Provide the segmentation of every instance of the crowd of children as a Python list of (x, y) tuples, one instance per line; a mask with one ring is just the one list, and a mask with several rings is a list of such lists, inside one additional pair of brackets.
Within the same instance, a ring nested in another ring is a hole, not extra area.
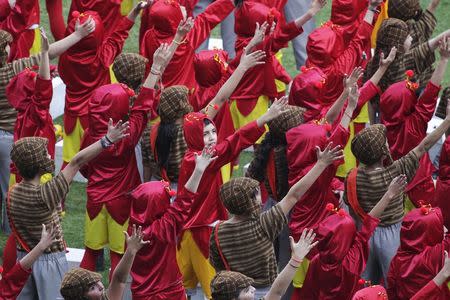
[[(435, 34), (440, 0), (431, 0), (425, 11), (418, 0), (332, 0), (330, 19), (305, 37), (307, 58), (294, 80), (284, 69), (280, 51), (303, 32), (303, 26), (327, 5), (326, 0), (313, 0), (308, 10), (295, 17), (285, 15), (287, 0), (215, 0), (200, 15), (192, 16), (197, 0), (148, 0), (131, 7), (129, 1), (72, 0), (66, 26), (62, 12), (62, 0), (45, 1), (55, 42), (51, 45), (43, 29), (39, 27), (39, 1), (0, 1), (0, 188), (2, 208), (2, 229), (10, 236), (4, 249), (0, 281), (0, 299), (100, 299), (122, 300), (130, 275), (132, 299), (191, 299), (200, 285), (206, 298), (218, 300), (275, 299), (450, 299), (449, 281), (450, 219), (450, 87), (439, 94), (450, 57), (450, 30)], [(76, 228), (84, 232), (84, 254), (79, 268), (69, 270), (62, 220), (70, 185), (79, 171), (87, 180), (85, 221)], [(65, 85), (62, 169), (55, 171), (55, 146), (57, 139), (50, 111), (53, 94), (52, 78), (60, 76)], [(234, 22), (235, 42), (233, 54), (220, 49), (204, 50), (202, 46), (215, 26), (225, 20)], [(142, 17), (137, 53), (122, 53), (123, 46), (137, 18)], [(111, 267), (107, 289), (96, 269), (105, 247), (109, 248)], [(241, 152), (250, 147), (255, 151), (243, 177), (232, 176)], [(429, 152), (444, 135), (446, 139), (435, 159)], [(427, 132), (431, 118), (441, 119), (438, 126)], [(50, 65), (50, 60), (57, 58), (57, 66)]]

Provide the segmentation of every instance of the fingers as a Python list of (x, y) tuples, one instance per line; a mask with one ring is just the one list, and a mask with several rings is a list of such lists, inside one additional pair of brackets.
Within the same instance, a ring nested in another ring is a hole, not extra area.
[(123, 231), (124, 235), (125, 235), (125, 239), (126, 241), (130, 239), (130, 237), (127, 231)]
[(292, 236), (289, 236), (289, 238), (291, 250), (293, 250), (295, 246), (295, 244), (294, 240)]

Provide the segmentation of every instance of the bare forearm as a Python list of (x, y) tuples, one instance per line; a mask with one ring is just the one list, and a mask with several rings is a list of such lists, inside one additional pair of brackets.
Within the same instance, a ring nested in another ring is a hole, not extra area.
[(34, 262), (38, 259), (40, 255), (42, 255), (45, 250), (40, 244), (38, 244), (24, 257), (20, 260), (20, 265), (21, 265), (23, 269), (27, 270), (31, 269), (32, 266)]
[(268, 293), (264, 298), (266, 300), (276, 300), (281, 299), (281, 298), (285, 293), (287, 289), (291, 283), (298, 269), (293, 267), (294, 263), (290, 261), (285, 267), (282, 271), (277, 277), (270, 289)]
[(321, 174), (328, 166), (319, 161), (314, 166), (306, 175), (295, 184), (291, 188), (286, 196), (280, 201), (279, 206), (280, 204), (283, 211), (286, 216), (290, 211), (300, 199), (308, 190)]
[(377, 86), (384, 75), (387, 69), (387, 67), (379, 67), (377, 70), (370, 79), (370, 80), (373, 84)]
[(435, 13), (436, 9), (438, 6), (440, 2), (440, 0), (433, 0), (429, 3), (429, 7), (428, 5), (427, 10), (433, 14)]
[(295, 20), (295, 25), (296, 23), (297, 28), (302, 28), (306, 22), (307, 23), (310, 20), (316, 15), (317, 11), (312, 10), (310, 9), (303, 15)]
[(418, 158), (422, 157), (424, 153), (428, 151), (441, 137), (450, 127), (450, 119), (445, 119), (433, 132), (426, 136), (418, 146), (413, 150)]
[(41, 51), (41, 58), (39, 68), (39, 76), (41, 79), (48, 80), (50, 79), (50, 73), (49, 60), (49, 56), (47, 51), (43, 51), (42, 53)]
[(441, 58), (430, 80), (434, 85), (439, 86), (440, 86), (441, 83), (445, 74), (448, 63), (448, 58), (442, 57)]
[(441, 270), (433, 279), (434, 283), (439, 287), (440, 287), (446, 282), (449, 277), (445, 275), (445, 270)]
[(70, 166), (76, 168), (77, 170), (75, 171), (77, 171), (85, 164), (100, 154), (103, 150), (100, 140), (98, 140), (98, 141), (90, 145), (77, 153), (72, 159), (69, 163), (68, 167)]
[(143, 85), (145, 87), (150, 89), (154, 89), (158, 82), (160, 77), (162, 77), (162, 67), (157, 66), (153, 65), (150, 72), (147, 77)]
[(131, 251), (127, 249), (124, 254), (116, 268), (113, 275), (111, 285), (114, 285), (114, 283), (118, 283), (125, 284), (127, 281), (136, 253)]
[(355, 108), (348, 105), (344, 112), (344, 113), (341, 119), (340, 125), (344, 128), (348, 128), (349, 124), (350, 124), (353, 113), (353, 112)]
[(392, 199), (392, 197), (389, 192), (386, 192), (383, 196), (381, 200), (376, 204), (368, 214), (375, 218), (380, 218), (380, 217), (386, 208), (389, 203)]
[(76, 31), (65, 38), (56, 42), (55, 42), (50, 45), (48, 53), (49, 59), (53, 59), (60, 56), (62, 54), (74, 45), (79, 42), (82, 38)]
[(196, 168), (193, 172), (191, 176), (185, 185), (186, 190), (190, 191), (192, 193), (196, 193), (200, 182), (204, 171), (200, 170)]
[(348, 96), (348, 89), (344, 87), (344, 90), (339, 97), (328, 111), (325, 117), (326, 121), (330, 124), (333, 124), (336, 120), (339, 115), (340, 111), (341, 111)]

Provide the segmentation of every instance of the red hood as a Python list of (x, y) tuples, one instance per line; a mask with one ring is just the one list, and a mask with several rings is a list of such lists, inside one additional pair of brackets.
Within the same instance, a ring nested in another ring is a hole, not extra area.
[(194, 60), (195, 77), (200, 86), (207, 88), (214, 85), (218, 83), (224, 74), (226, 74), (228, 67), (228, 55), (226, 51), (222, 50), (218, 50), (205, 50), (200, 52), (195, 55)]
[(336, 25), (329, 21), (320, 27), (315, 29), (308, 37), (308, 40), (306, 48), (308, 57), (308, 62), (314, 66), (325, 67), (329, 66), (333, 62), (343, 53), (345, 46), (343, 37), (342, 30), (340, 26)]
[(406, 81), (401, 81), (391, 85), (382, 95), (380, 100), (381, 120), (383, 124), (387, 127), (396, 125), (403, 122), (407, 116), (412, 113), (417, 102), (417, 98), (415, 92), (408, 88)]
[[(202, 151), (204, 147), (203, 133), (204, 125), (204, 119), (208, 119), (207, 115), (202, 113), (197, 112), (193, 112), (185, 115), (183, 125), (183, 131), (186, 143), (189, 151)], [(213, 124), (212, 120), (208, 120)]]
[[(280, 12), (274, 7), (271, 8), (263, 3), (251, 1), (244, 1), (241, 6), (235, 9), (235, 32), (238, 36), (243, 37), (253, 37), (256, 27), (256, 23), (262, 24), (267, 21), (270, 25), (273, 21), (277, 22), (280, 20), (281, 16)], [(267, 33), (270, 31), (269, 27)]]

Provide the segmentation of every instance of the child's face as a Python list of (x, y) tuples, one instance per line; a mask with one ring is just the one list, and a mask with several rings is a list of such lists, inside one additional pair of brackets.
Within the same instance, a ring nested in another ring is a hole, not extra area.
[(408, 35), (404, 43), (404, 51), (407, 52), (410, 50), (412, 42), (413, 39), (411, 35)]
[(104, 287), (101, 281), (98, 281), (98, 282), (92, 285), (86, 293), (85, 296), (86, 297), (90, 300), (101, 300), (104, 288)]
[(254, 300), (255, 298), (255, 289), (253, 286), (249, 286), (241, 291), (239, 295), (238, 300)]
[(217, 135), (216, 128), (213, 124), (209, 124), (204, 126), (203, 135), (203, 139), (205, 147), (212, 147), (216, 145), (217, 141)]

